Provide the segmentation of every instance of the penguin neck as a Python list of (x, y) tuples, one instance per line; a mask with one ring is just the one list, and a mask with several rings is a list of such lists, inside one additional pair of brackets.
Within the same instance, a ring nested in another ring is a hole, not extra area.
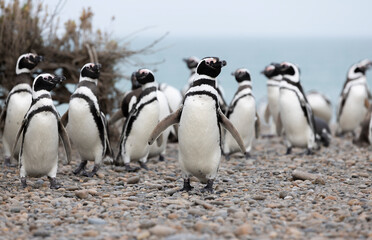
[(31, 86), (32, 80), (32, 79), (29, 72), (25, 72), (23, 73), (17, 74), (15, 78), (14, 84), (16, 85), (21, 84), (27, 84)]
[(98, 79), (94, 79), (87, 77), (80, 77), (79, 82), (79, 83), (84, 82), (90, 82), (95, 84), (96, 86), (98, 83)]
[(37, 99), (44, 98), (51, 98), (50, 92), (46, 90), (40, 90), (38, 91), (32, 91), (32, 95), (33, 101)]
[(190, 71), (190, 76), (191, 76), (196, 73), (196, 66), (195, 68), (191, 68)]
[(196, 74), (196, 75), (192, 84), (192, 87), (199, 86), (204, 84), (209, 85), (216, 89), (217, 87), (216, 79), (212, 77), (206, 75), (202, 75)]
[(246, 80), (241, 82), (238, 84), (238, 91), (240, 91), (244, 89), (248, 88), (252, 89), (252, 86), (251, 81)]
[(147, 83), (142, 86), (142, 90), (153, 87), (158, 88), (158, 84), (155, 82), (151, 82)]
[(25, 68), (19, 69), (17, 66), (16, 70), (16, 74), (19, 75), (25, 73), (30, 74), (31, 72), (31, 70), (27, 68)]

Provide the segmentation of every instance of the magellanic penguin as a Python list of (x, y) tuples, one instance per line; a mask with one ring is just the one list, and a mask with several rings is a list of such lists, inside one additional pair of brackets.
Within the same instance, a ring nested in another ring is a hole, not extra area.
[[(103, 158), (107, 157), (107, 159), (112, 161), (113, 155), (108, 135), (106, 118), (104, 114), (100, 109), (98, 101), (98, 88), (97, 86), (100, 75), (101, 64), (95, 63), (88, 63), (83, 66), (80, 72), (79, 82), (76, 89), (70, 98), (69, 107), (63, 117), (64, 123), (67, 124), (66, 128), (73, 145), (75, 146), (79, 153), (81, 158), (81, 164), (72, 172), (75, 174), (79, 174), (82, 170), (84, 176), (93, 177), (99, 169)], [(86, 172), (85, 169), (88, 161), (94, 161), (94, 166), (91, 172)]]
[(300, 72), (298, 67), (292, 63), (284, 62), (280, 64), (280, 71), (282, 75), (282, 79), (280, 88), (279, 105), (279, 115), (280, 121), (277, 127), (283, 126), (285, 136), (285, 140), (287, 148), (287, 154), (290, 154), (293, 147), (307, 148), (307, 153), (311, 154), (313, 149), (317, 147), (315, 140), (315, 123), (313, 114), (310, 106), (307, 100), (300, 82)]
[[(153, 73), (147, 69), (139, 69), (136, 74), (137, 81), (142, 85), (142, 91), (136, 102), (131, 109), (127, 118), (121, 134), (120, 141), (119, 151), (115, 161), (116, 166), (123, 164), (128, 171), (135, 171), (139, 168), (133, 168), (129, 165), (131, 160), (138, 160), (142, 168), (147, 169), (146, 163), (150, 148), (150, 147), (147, 143), (152, 130), (156, 126), (159, 121), (159, 116), (160, 108), (157, 96), (157, 89), (158, 87)], [(161, 139), (156, 144), (161, 145)]]
[[(250, 156), (250, 152), (254, 135), (258, 139), (259, 131), (259, 121), (258, 116), (256, 112), (256, 102), (252, 92), (251, 76), (247, 69), (241, 68), (232, 73), (239, 85), (238, 89), (235, 94), (232, 101), (229, 106), (226, 116), (236, 128), (242, 138), (243, 138), (246, 154), (245, 156), (247, 160)], [(229, 159), (229, 155), (240, 150), (239, 146), (232, 135), (228, 131), (225, 136), (223, 147), (223, 152), (227, 160)]]
[(372, 117), (371, 119), (372, 113), (372, 105), (370, 105), (366, 116), (361, 125), (361, 130), (359, 135), (358, 138), (353, 139), (353, 143), (359, 146), (368, 145), (372, 145)]
[(18, 141), (21, 136), (21, 147), (19, 155), (20, 173), (22, 187), (27, 187), (26, 177), (39, 177), (47, 175), (50, 181), (50, 188), (59, 188), (59, 184), (57, 184), (56, 179), (58, 164), (58, 156), (59, 136), (63, 141), (66, 152), (67, 162), (70, 163), (71, 159), (71, 147), (67, 133), (61, 122), (60, 117), (53, 103), (50, 92), (58, 83), (62, 82), (66, 78), (56, 76), (49, 74), (41, 74), (36, 77), (33, 83), (32, 92), (32, 104), (25, 116), (21, 126), (16, 136), (16, 140), (13, 147), (13, 154)]
[(315, 127), (315, 138), (318, 146), (319, 148), (321, 144), (322, 145), (327, 148), (330, 144), (332, 138), (332, 134), (329, 126), (327, 122), (323, 119), (314, 115)]
[(337, 126), (336, 135), (341, 135), (347, 132), (353, 132), (362, 122), (366, 116), (369, 105), (369, 99), (371, 96), (367, 84), (366, 75), (366, 71), (372, 66), (372, 62), (368, 58), (357, 63), (350, 67), (347, 74), (347, 79), (343, 87), (340, 97), (337, 114)]
[(313, 90), (310, 90), (306, 95), (308, 101), (312, 109), (314, 116), (315, 116), (322, 119), (328, 124), (329, 124), (332, 117), (332, 111), (333, 113), (332, 105), (330, 99), (323, 94), (317, 91)]
[(278, 115), (279, 117), (279, 96), (280, 90), (279, 92), (282, 76), (280, 73), (280, 64), (276, 63), (272, 63), (266, 67), (261, 73), (265, 75), (268, 78), (267, 83), (267, 91), (268, 103), (265, 111), (265, 115), (264, 115), (266, 123), (269, 123), (270, 115), (272, 119), (271, 126), (271, 133), (272, 135), (275, 131), (277, 135), (281, 135), (281, 133), (282, 129), (281, 129), (276, 126), (279, 120)]
[(184, 181), (184, 187), (180, 190), (190, 191), (192, 188), (190, 184), (190, 178), (192, 175), (196, 177), (203, 183), (207, 184), (203, 191), (213, 191), (213, 183), (216, 177), (221, 158), (221, 133), (220, 124), (226, 128), (238, 142), (242, 152), (245, 153), (245, 146), (238, 132), (232, 124), (223, 113), (220, 108), (218, 100), (218, 94), (216, 88), (216, 78), (221, 71), (221, 68), (226, 65), (226, 62), (220, 60), (216, 57), (206, 57), (201, 60), (197, 67), (197, 75), (194, 80), (192, 86), (186, 93), (183, 104), (178, 110), (167, 117), (160, 122), (153, 131), (149, 139), (149, 144), (152, 144), (165, 129), (171, 125), (179, 123), (178, 135), (179, 149), (179, 161)]
[[(4, 150), (5, 165), (9, 166), (11, 163), (11, 158), (15, 156), (11, 156), (11, 149), (14, 143), (17, 132), (20, 127), (26, 113), (31, 106), (32, 98), (32, 91), (31, 86), (32, 80), (31, 71), (37, 66), (39, 62), (43, 60), (43, 57), (32, 53), (28, 53), (20, 56), (17, 61), (16, 66), (16, 76), (14, 80), (14, 86), (8, 95), (5, 102), (5, 106), (2, 110), (0, 117), (0, 124), (3, 129), (3, 134), (2, 139)], [(15, 152), (16, 156), (19, 155), (20, 143), (16, 147)]]

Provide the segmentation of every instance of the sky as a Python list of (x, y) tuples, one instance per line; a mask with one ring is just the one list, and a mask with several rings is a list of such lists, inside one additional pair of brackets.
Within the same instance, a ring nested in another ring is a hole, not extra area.
[[(123, 37), (144, 29), (141, 34), (153, 36), (158, 36), (168, 32), (170, 36), (220, 36), (271, 37), (372, 37), (372, 1), (368, 0), (280, 0), (261, 0), (257, 1), (245, 0), (182, 0), (104, 0), (47, 0), (43, 1), (53, 9), (60, 1), (62, 6), (60, 12), (61, 22), (70, 19), (78, 19), (83, 8), (91, 7), (94, 13), (93, 26), (111, 32), (116, 36)], [(114, 16), (115, 20), (111, 21)]]

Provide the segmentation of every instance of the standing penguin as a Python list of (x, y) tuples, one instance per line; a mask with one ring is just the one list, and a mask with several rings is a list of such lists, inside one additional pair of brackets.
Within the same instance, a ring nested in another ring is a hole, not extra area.
[(71, 146), (65, 129), (62, 124), (58, 113), (53, 104), (50, 92), (58, 83), (62, 82), (66, 78), (54, 76), (50, 74), (41, 74), (36, 77), (33, 84), (32, 93), (32, 104), (28, 111), (16, 136), (16, 140), (13, 147), (13, 153), (14, 153), (17, 143), (22, 134), (21, 147), (19, 157), (22, 188), (27, 186), (26, 179), (27, 176), (34, 177), (39, 177), (47, 175), (50, 181), (50, 188), (60, 188), (56, 181), (56, 176), (58, 165), (58, 151), (59, 135), (63, 141), (66, 152), (67, 162), (70, 163), (71, 159)]
[(268, 78), (267, 83), (267, 90), (268, 102), (265, 113), (265, 120), (268, 124), (269, 122), (270, 115), (272, 118), (272, 127), (271, 132), (272, 134), (275, 130), (277, 134), (277, 135), (281, 135), (281, 129), (277, 128), (277, 124), (279, 120), (278, 118), (279, 114), (279, 96), (280, 90), (279, 92), (282, 76), (280, 73), (280, 64), (276, 63), (272, 63), (266, 67), (261, 73), (265, 75)]
[(316, 147), (315, 138), (315, 124), (313, 114), (310, 106), (307, 100), (300, 82), (300, 72), (298, 67), (292, 63), (284, 62), (280, 64), (280, 71), (282, 75), (282, 79), (280, 88), (279, 105), (279, 116), (280, 118), (279, 127), (283, 126), (284, 130), (287, 149), (287, 154), (291, 154), (292, 147), (296, 147), (307, 148), (307, 153), (311, 154), (313, 149)]
[(355, 64), (350, 67), (347, 75), (347, 79), (343, 87), (340, 97), (337, 114), (337, 127), (336, 134), (341, 135), (344, 133), (354, 131), (362, 122), (366, 116), (369, 104), (370, 93), (367, 84), (366, 76), (366, 72), (372, 65), (372, 61), (366, 59)]
[[(137, 80), (142, 86), (142, 91), (135, 104), (130, 111), (121, 134), (119, 152), (116, 158), (115, 164), (118, 165), (123, 163), (127, 170), (128, 171), (135, 171), (139, 168), (133, 168), (129, 165), (131, 160), (139, 160), (141, 167), (147, 169), (146, 163), (150, 147), (147, 143), (147, 141), (152, 130), (159, 121), (159, 114), (160, 108), (157, 96), (157, 87), (158, 87), (153, 74), (149, 69), (139, 69), (136, 73)], [(160, 139), (157, 144), (161, 145)]]
[[(27, 53), (29, 54), (24, 54), (19, 57), (16, 64), (16, 76), (14, 80), (15, 85), (9, 93), (5, 102), (5, 106), (2, 110), (0, 117), (0, 125), (3, 126), (3, 138), (2, 136), (4, 151), (5, 165), (9, 166), (11, 163), (11, 158), (15, 156), (11, 156), (11, 149), (14, 144), (15, 139), (17, 132), (20, 127), (26, 113), (31, 105), (32, 99), (32, 91), (31, 86), (32, 80), (31, 71), (37, 66), (40, 61), (42, 61), (43, 57), (31, 53)], [(18, 144), (15, 150), (15, 154), (18, 155), (19, 154), (20, 144)]]
[(359, 146), (366, 145), (364, 144), (371, 145), (372, 143), (372, 105), (370, 105), (368, 111), (368, 112), (365, 118), (361, 124), (361, 130), (359, 135), (358, 138), (353, 139), (353, 143)]
[(313, 90), (307, 93), (306, 96), (314, 114), (314, 116), (316, 116), (322, 119), (327, 123), (329, 124), (332, 117), (332, 110), (333, 112), (332, 105), (330, 99), (323, 94), (317, 91)]
[[(63, 117), (66, 124), (68, 125), (66, 127), (73, 145), (77, 148), (82, 160), (79, 166), (73, 173), (78, 174), (83, 170), (83, 176), (92, 177), (96, 174), (100, 167), (102, 160), (105, 156), (112, 157), (112, 151), (108, 136), (106, 119), (104, 114), (100, 109), (97, 96), (98, 94), (98, 89), (97, 85), (100, 74), (101, 65), (97, 63), (86, 63), (80, 71), (80, 77), (79, 82), (75, 91), (70, 97), (69, 108)], [(86, 172), (85, 169), (88, 161), (94, 161), (94, 166), (91, 172)]]
[(228, 130), (237, 141), (242, 152), (245, 153), (245, 149), (244, 144), (239, 134), (235, 128), (222, 112), (219, 105), (216, 87), (216, 78), (221, 71), (221, 68), (226, 65), (226, 62), (220, 60), (216, 57), (206, 57), (201, 60), (197, 67), (197, 74), (190, 89), (186, 93), (183, 104), (178, 110), (167, 117), (158, 124), (151, 134), (149, 141), (151, 145), (165, 129), (171, 125), (179, 123), (178, 135), (179, 145), (179, 161), (182, 172), (184, 183), (182, 190), (191, 191), (190, 178), (192, 175), (196, 177), (203, 183), (207, 184), (203, 191), (213, 192), (213, 183), (216, 177), (221, 158), (221, 133), (220, 124)]
[[(238, 89), (234, 96), (232, 101), (228, 109), (226, 116), (236, 128), (240, 134), (244, 142), (246, 154), (246, 159), (250, 158), (250, 152), (254, 135), (258, 138), (259, 132), (259, 120), (256, 111), (256, 102), (254, 97), (252, 93), (252, 87), (250, 74), (247, 69), (238, 69), (232, 73), (239, 85)], [(231, 134), (227, 132), (225, 136), (223, 151), (226, 159), (229, 159), (229, 154), (239, 151), (239, 146)]]
[(196, 74), (196, 68), (200, 60), (199, 58), (192, 56), (193, 57), (185, 58), (183, 60), (187, 66), (190, 71), (190, 75), (188, 79), (187, 83), (182, 89), (182, 94), (184, 97), (186, 93), (192, 84)]

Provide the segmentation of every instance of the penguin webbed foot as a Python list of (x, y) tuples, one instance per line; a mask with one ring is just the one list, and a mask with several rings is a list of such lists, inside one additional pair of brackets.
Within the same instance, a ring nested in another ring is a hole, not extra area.
[(190, 178), (186, 178), (188, 179), (184, 179), (184, 183), (183, 188), (179, 190), (180, 192), (184, 191), (188, 192), (192, 190), (193, 188), (190, 183)]
[(214, 180), (208, 179), (207, 181), (207, 185), (202, 189), (201, 190), (202, 194), (203, 193), (207, 192), (212, 193), (214, 192), (213, 188), (213, 184)]
[(75, 175), (79, 174), (83, 169), (85, 172), (85, 168), (87, 164), (87, 161), (85, 160), (86, 161), (82, 161), (78, 167), (79, 168), (76, 168), (73, 172), (74, 176)]
[(90, 177), (94, 177), (97, 173), (99, 169), (100, 166), (98, 164), (94, 165), (94, 166), (91, 172), (88, 172), (84, 170), (82, 174), (83, 176)]
[(313, 155), (314, 153), (312, 149), (308, 148), (305, 153), (307, 154), (305, 155)]
[(136, 168), (131, 167), (128, 163), (126, 164), (124, 164), (125, 170), (128, 172), (136, 172), (140, 170), (140, 167), (134, 167)]
[(50, 189), (57, 189), (61, 188), (61, 186), (57, 181), (55, 177), (48, 177), (50, 182)]
[(21, 177), (21, 186), (22, 188), (26, 188), (27, 186), (27, 184), (26, 177)]
[(246, 160), (248, 160), (253, 157), (251, 156), (250, 152), (246, 152), (244, 155)]
[(286, 155), (288, 155), (292, 153), (292, 147), (288, 147), (286, 153)]
[(146, 163), (144, 162), (139, 161), (139, 163), (140, 167), (146, 170), (147, 172), (149, 169)]
[(7, 167), (11, 167), (12, 166), (11, 163), (10, 157), (5, 157), (4, 161), (4, 165)]
[(165, 159), (163, 155), (161, 154), (160, 153), (158, 160), (158, 161), (163, 162)]

